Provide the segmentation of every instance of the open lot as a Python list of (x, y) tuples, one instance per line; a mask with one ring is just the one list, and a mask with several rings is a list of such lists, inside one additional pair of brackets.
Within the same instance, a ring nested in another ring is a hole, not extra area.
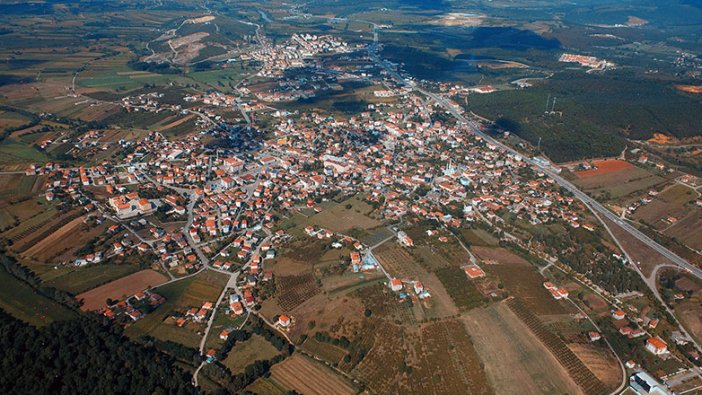
[[(328, 208), (306, 219), (305, 225), (317, 225), (335, 232), (345, 232), (355, 228), (362, 229), (370, 229), (380, 226), (381, 222), (368, 216), (368, 215), (374, 208), (356, 197), (354, 197), (343, 202), (334, 204)], [(351, 208), (346, 209), (347, 205), (351, 205)]]
[(259, 360), (269, 360), (280, 353), (280, 352), (262, 337), (258, 335), (253, 335), (250, 339), (243, 342), (237, 342), (226, 358), (222, 363), (234, 374), (242, 373), (246, 367), (254, 361)]
[(485, 367), (486, 373), (496, 394), (523, 393), (562, 394), (582, 394), (583, 392), (548, 350), (504, 303), (497, 303), (486, 309), (474, 309), (463, 318), (479, 356)]
[(152, 270), (144, 270), (127, 276), (80, 294), (75, 297), (79, 300), (83, 300), (82, 310), (87, 311), (91, 311), (98, 310), (105, 306), (105, 302), (107, 298), (116, 299), (120, 299), (150, 287), (154, 287), (163, 283), (168, 279), (164, 275)]
[(555, 300), (543, 286), (544, 278), (539, 273), (536, 268), (521, 257), (503, 248), (474, 247), (473, 251), (486, 263), (483, 267), (487, 274), (496, 276), (510, 295), (518, 296), (538, 315), (562, 314), (566, 312), (562, 304)]
[(356, 390), (348, 381), (335, 373), (330, 369), (306, 357), (299, 354), (294, 355), (271, 368), (271, 378), (286, 388), (290, 388), (300, 393), (313, 395), (342, 394), (355, 394)]
[(646, 191), (651, 188), (662, 184), (667, 181), (662, 177), (657, 175), (646, 169), (634, 166), (611, 171), (602, 174), (596, 174), (595, 176), (579, 177), (574, 180), (575, 184), (585, 191), (595, 196), (600, 196), (606, 199), (615, 199), (624, 197), (640, 191)]
[(47, 285), (61, 289), (74, 294), (79, 294), (106, 283), (123, 277), (133, 273), (139, 270), (139, 266), (126, 264), (121, 265), (107, 264), (102, 264), (82, 268), (70, 267), (62, 269), (55, 277), (52, 272), (47, 273), (52, 275), (49, 280), (47, 275), (43, 276)]
[(587, 178), (596, 176), (600, 176), (631, 168), (633, 166), (628, 162), (620, 160), (601, 160), (599, 161), (594, 161), (593, 164), (596, 168), (588, 170), (579, 171), (575, 173), (579, 178)]

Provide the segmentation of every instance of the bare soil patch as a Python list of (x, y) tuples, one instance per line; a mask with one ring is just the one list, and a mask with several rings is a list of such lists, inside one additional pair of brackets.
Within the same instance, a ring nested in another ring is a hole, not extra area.
[(80, 294), (75, 298), (83, 301), (82, 310), (87, 311), (92, 311), (101, 309), (105, 304), (106, 298), (120, 299), (153, 286), (160, 285), (168, 280), (164, 275), (153, 270), (144, 270), (114, 281)]

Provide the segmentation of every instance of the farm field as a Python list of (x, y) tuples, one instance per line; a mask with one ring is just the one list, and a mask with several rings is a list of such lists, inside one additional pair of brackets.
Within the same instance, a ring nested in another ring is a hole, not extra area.
[[(61, 262), (63, 259), (68, 260), (72, 258), (72, 252), (82, 247), (90, 240), (95, 237), (104, 233), (106, 228), (113, 222), (106, 222), (100, 225), (93, 227), (89, 227), (84, 224), (85, 217), (76, 217), (50, 234), (42, 238), (36, 243), (22, 253), (23, 256), (37, 261), (48, 263), (55, 262)], [(71, 237), (67, 237), (70, 233)]]
[(332, 344), (324, 342), (317, 341), (314, 337), (309, 337), (305, 342), (303, 347), (307, 351), (323, 359), (332, 363), (339, 363), (341, 360), (347, 353), (345, 350)]
[(621, 382), (622, 378), (622, 372), (618, 362), (610, 350), (602, 346), (597, 346), (590, 344), (573, 343), (568, 346), (583, 362), (607, 388), (616, 388)]
[(583, 392), (546, 348), (504, 303), (497, 303), (485, 309), (474, 309), (465, 316), (463, 320), (471, 336), (480, 359), (483, 363), (492, 387), (497, 394), (519, 393), (568, 394), (583, 394)]
[[(319, 213), (310, 217), (305, 220), (305, 226), (310, 225), (316, 225), (335, 232), (345, 232), (355, 228), (362, 229), (370, 229), (380, 226), (381, 222), (368, 216), (373, 209), (373, 207), (362, 201), (357, 197), (353, 197), (343, 202), (335, 204)], [(345, 208), (347, 205), (351, 205), (350, 209)]]
[(289, 391), (285, 388), (284, 388), (279, 384), (275, 382), (270, 378), (260, 378), (246, 388), (246, 390), (256, 394), (277, 395), (287, 395)]
[(648, 170), (634, 166), (603, 173), (588, 177), (577, 177), (573, 182), (583, 190), (595, 196), (601, 196), (607, 199), (616, 199), (628, 196), (634, 193), (647, 190), (666, 182), (664, 178), (655, 174)]
[(422, 274), (423, 270), (408, 251), (393, 240), (381, 244), (382, 245), (374, 250), (373, 255), (378, 259), (381, 264), (388, 272), (392, 276), (404, 280), (415, 280)]
[(4, 270), (0, 269), (0, 282), (2, 285), (0, 288), (0, 308), (19, 319), (33, 325), (40, 326), (46, 325), (54, 321), (71, 319), (75, 316), (74, 312), (56, 302), (38, 294), (28, 285), (18, 280)]
[(497, 239), (486, 231), (482, 229), (462, 229), (461, 233), (465, 239), (471, 246), (475, 246), (496, 247), (499, 243)]
[(555, 300), (543, 286), (545, 280), (533, 266), (521, 257), (501, 248), (497, 249), (493, 248), (475, 247), (474, 252), (486, 263), (483, 267), (486, 273), (496, 276), (510, 295), (518, 296), (538, 315), (564, 314), (566, 311), (562, 304)]
[(694, 204), (694, 200), (698, 197), (698, 193), (686, 186), (678, 184), (673, 184), (662, 191), (649, 203), (638, 208), (634, 214), (635, 219), (644, 221), (661, 230), (671, 225), (667, 219), (672, 217), (677, 220), (681, 220), (689, 213), (698, 209), (689, 204)]
[(317, 283), (315, 277), (310, 273), (297, 275), (281, 276), (276, 278), (277, 284), (277, 294), (276, 298), (281, 308), (286, 312), (294, 309), (305, 302), (312, 297), (318, 294), (321, 290)]
[(247, 366), (254, 361), (259, 360), (269, 360), (280, 353), (280, 352), (262, 337), (254, 334), (252, 337), (244, 342), (240, 342), (235, 345), (230, 352), (227, 357), (222, 363), (234, 374), (238, 374), (244, 371)]
[[(139, 270), (136, 265), (122, 264), (124, 265), (104, 264), (80, 268), (71, 267), (66, 270), (60, 270), (58, 275), (54, 275), (51, 271), (43, 276), (46, 285), (58, 288), (74, 294), (79, 294), (106, 283), (129, 275)], [(51, 278), (48, 277), (51, 273)]]
[(483, 296), (476, 287), (473, 281), (468, 278), (462, 269), (455, 267), (446, 267), (436, 271), (436, 274), (444, 287), (456, 306), (462, 311), (467, 311), (480, 306), (484, 305)]
[(271, 378), (286, 388), (290, 388), (300, 393), (312, 395), (343, 394), (354, 394), (357, 392), (351, 384), (328, 368), (306, 357), (299, 354), (295, 354), (281, 363), (277, 364), (271, 368)]
[(154, 287), (163, 283), (168, 279), (164, 275), (152, 270), (143, 270), (140, 271), (77, 295), (77, 299), (84, 302), (80, 309), (87, 311), (91, 311), (98, 310), (105, 306), (105, 302), (107, 298), (116, 299), (120, 299), (150, 287)]
[(597, 168), (593, 169), (574, 172), (578, 178), (587, 178), (596, 176), (600, 176), (631, 168), (634, 166), (628, 162), (620, 160), (599, 160), (592, 163)]
[(412, 378), (409, 382), (409, 392), (419, 394), (423, 393), (466, 394), (493, 394), (488, 378), (470, 336), (462, 322), (457, 320), (450, 320), (430, 324), (421, 329), (421, 342), (416, 345), (416, 355), (419, 360), (418, 365), (413, 370)]

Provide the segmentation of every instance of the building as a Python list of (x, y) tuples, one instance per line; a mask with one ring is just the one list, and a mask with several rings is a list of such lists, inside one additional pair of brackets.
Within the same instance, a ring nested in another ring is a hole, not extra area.
[(393, 278), (390, 282), (390, 286), (393, 291), (400, 291), (404, 288), (403, 287), (401, 280)]
[(664, 354), (668, 352), (667, 345), (663, 340), (656, 336), (648, 339), (646, 343), (646, 349), (655, 355), (659, 355)]
[(622, 310), (616, 310), (612, 312), (612, 318), (616, 320), (620, 320), (625, 318), (626, 317), (626, 313)]
[(467, 266), (464, 270), (467, 276), (471, 279), (475, 279), (484, 277), (485, 275), (484, 271), (479, 267), (476, 265), (469, 265), (471, 266)]
[(647, 373), (642, 371), (635, 374), (630, 377), (629, 384), (630, 388), (638, 394), (641, 395), (671, 395), (672, 393), (664, 386), (658, 382), (651, 376)]
[(413, 240), (403, 231), (399, 231), (397, 234), (398, 240), (400, 244), (406, 247), (411, 247), (415, 244), (413, 244)]
[(281, 314), (278, 319), (277, 324), (283, 328), (286, 328), (290, 326), (291, 322), (291, 321), (290, 317), (284, 314)]

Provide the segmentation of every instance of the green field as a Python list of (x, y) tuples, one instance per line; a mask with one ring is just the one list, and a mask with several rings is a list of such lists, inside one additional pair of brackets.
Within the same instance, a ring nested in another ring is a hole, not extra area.
[(73, 318), (76, 315), (72, 311), (56, 302), (37, 294), (31, 287), (18, 280), (3, 270), (0, 271), (0, 307), (12, 315), (33, 325), (42, 326), (58, 320), (65, 320)]
[(231, 370), (233, 374), (242, 373), (246, 367), (254, 361), (259, 360), (268, 360), (279, 354), (278, 350), (262, 337), (258, 335), (253, 335), (250, 339), (235, 345), (230, 352), (227, 357), (222, 363)]
[(74, 294), (79, 294), (88, 290), (138, 271), (140, 269), (136, 265), (122, 264), (124, 265), (105, 264), (79, 268), (71, 268), (45, 273), (42, 277), (47, 285), (61, 289)]

